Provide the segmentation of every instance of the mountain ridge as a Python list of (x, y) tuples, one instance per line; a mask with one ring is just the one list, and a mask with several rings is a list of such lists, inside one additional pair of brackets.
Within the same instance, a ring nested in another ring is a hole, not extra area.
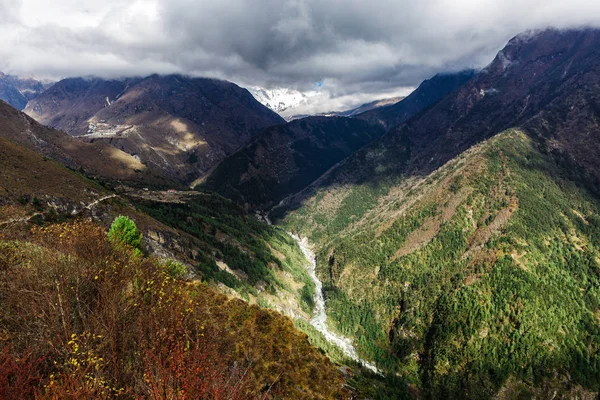
[(268, 128), (256, 137), (253, 141), (225, 160), (214, 170), (200, 186), (204, 190), (212, 190), (242, 203), (251, 209), (259, 209), (263, 211), (273, 206), (287, 196), (303, 189), (326, 171), (348, 156), (384, 133), (381, 127), (371, 125), (363, 121), (342, 117), (308, 117), (303, 119), (293, 121), (285, 125)]
[(167, 177), (187, 184), (197, 179), (228, 155), (250, 140), (254, 133), (262, 128), (283, 123), (283, 119), (256, 101), (248, 91), (230, 82), (201, 78), (193, 78), (180, 75), (169, 75), (163, 76), (154, 74), (144, 78), (128, 78), (113, 80), (73, 78), (60, 81), (40, 96), (28, 103), (25, 112), (40, 122), (91, 142), (103, 142), (136, 157), (147, 166), (163, 173)]
[(24, 109), (28, 102), (38, 96), (50, 87), (54, 83), (50, 81), (39, 81), (33, 78), (22, 78), (15, 76), (5, 74), (0, 71), (0, 100), (3, 100), (10, 105), (20, 110)]
[(600, 389), (594, 365), (599, 356), (597, 307), (599, 258), (596, 243), (598, 206), (597, 175), (600, 134), (598, 99), (600, 76), (600, 30), (562, 30), (550, 29), (517, 36), (502, 49), (489, 66), (447, 96), (354, 154), (272, 215), (288, 230), (308, 237), (317, 252), (317, 270), (324, 285), (328, 315), (335, 331), (354, 338), (360, 356), (377, 361), (377, 366), (390, 373), (398, 373), (417, 383), (424, 398), (519, 398), (562, 396), (593, 398)]

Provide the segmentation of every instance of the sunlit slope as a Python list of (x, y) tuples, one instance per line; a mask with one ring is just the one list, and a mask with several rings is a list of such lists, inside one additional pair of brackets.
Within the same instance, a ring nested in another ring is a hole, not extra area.
[(548, 156), (539, 152), (528, 137), (517, 130), (509, 130), (471, 149), (428, 176), (380, 181), (376, 184), (342, 185), (322, 189), (284, 220), (286, 226), (310, 237), (318, 252), (318, 271), (325, 284), (329, 317), (339, 332), (355, 338), (360, 354), (378, 361), (379, 366), (409, 377), (425, 394), (435, 398), (461, 396), (486, 399), (499, 392), (499, 397), (512, 398), (519, 393), (544, 397), (555, 390), (573, 396), (577, 390), (598, 390), (600, 371), (598, 348), (600, 341), (600, 222), (598, 202), (563, 176), (569, 175)]

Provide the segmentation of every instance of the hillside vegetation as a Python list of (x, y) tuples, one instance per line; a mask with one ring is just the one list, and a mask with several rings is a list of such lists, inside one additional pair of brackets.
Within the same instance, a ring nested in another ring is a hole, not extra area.
[(145, 237), (140, 246), (150, 253), (181, 260), (186, 263), (197, 276), (219, 287), (227, 293), (267, 307), (275, 308), (295, 318), (310, 318), (313, 305), (314, 284), (304, 268), (305, 260), (295, 242), (282, 230), (262, 223), (231, 202), (216, 195), (207, 195), (194, 192), (177, 192), (171, 201), (167, 192), (137, 190), (148, 198), (136, 197), (127, 192), (117, 194), (98, 183), (65, 168), (56, 162), (0, 137), (0, 231), (20, 234), (28, 222), (39, 224), (71, 220), (75, 216), (90, 217), (107, 228), (118, 215), (125, 215), (135, 220)]
[(600, 341), (600, 223), (598, 202), (566, 178), (570, 175), (547, 154), (540, 153), (527, 135), (512, 129), (467, 151), (429, 176), (394, 180), (384, 176), (362, 185), (337, 185), (320, 191), (284, 220), (286, 227), (308, 236), (318, 252), (318, 270), (324, 284), (330, 321), (340, 333), (353, 337), (360, 353), (390, 374), (398, 373), (419, 386), (425, 398), (487, 398), (546, 397), (555, 392), (565, 396), (589, 396), (600, 389), (599, 349)]
[(195, 271), (206, 280), (214, 283), (226, 292), (262, 306), (275, 308), (291, 317), (309, 319), (313, 310), (314, 285), (305, 268), (306, 261), (299, 248), (290, 236), (280, 228), (270, 226), (250, 215), (232, 202), (217, 195), (196, 193), (184, 201), (177, 202), (155, 201), (139, 198), (135, 200), (137, 206), (147, 214), (175, 229), (188, 234), (196, 240), (192, 246), (186, 249), (191, 264), (195, 267)]
[[(120, 266), (136, 262), (143, 268), (154, 268), (173, 277), (193, 278), (197, 283), (178, 282), (188, 288), (199, 288), (229, 306), (215, 316), (241, 325), (223, 327), (219, 335), (231, 330), (233, 334), (254, 341), (252, 325), (244, 322), (260, 310), (234, 298), (241, 298), (264, 309), (274, 309), (294, 318), (294, 325), (308, 334), (309, 343), (327, 352), (329, 357), (339, 363), (348, 362), (339, 349), (330, 344), (308, 322), (313, 310), (314, 284), (303, 267), (306, 261), (297, 245), (282, 229), (262, 223), (231, 202), (218, 196), (191, 192), (169, 192), (122, 188), (116, 193), (32, 151), (7, 140), (0, 139), (0, 178), (0, 254), (4, 268), (11, 268), (11, 275), (5, 278), (7, 285), (24, 271), (29, 271), (30, 258), (40, 253), (36, 268), (42, 268), (55, 262), (53, 257), (70, 264), (53, 276), (62, 286), (64, 278), (86, 287), (70, 287), (80, 292), (69, 295), (70, 308), (84, 300), (102, 303), (94, 306), (84, 303), (77, 306), (92, 310), (109, 305), (114, 313), (123, 312), (122, 319), (132, 318), (133, 310), (103, 303), (105, 299), (83, 297), (93, 283), (84, 280), (76, 270), (96, 261), (88, 258), (119, 251), (105, 239), (121, 236), (137, 250), (118, 262)], [(68, 389), (75, 398), (106, 396), (101, 392), (61, 387), (55, 395), (47, 393), (39, 385), (46, 385), (50, 376), (46, 365), (38, 367), (36, 361), (33, 381), (12, 387), (18, 373), (31, 371), (19, 363), (28, 350), (19, 350), (2, 339), (0, 349), (7, 345), (7, 355), (1, 360), (6, 369), (0, 378), (7, 385), (0, 394), (0, 398), (38, 397), (43, 398), (64, 398)], [(274, 341), (271, 348), (294, 371), (299, 371), (294, 360), (281, 352), (305, 336), (294, 329), (296, 337), (285, 336), (292, 322), (273, 311), (266, 311), (267, 315), (290, 324), (275, 328), (268, 334), (281, 337), (285, 344)], [(386, 393), (385, 381), (356, 375), (357, 382), (350, 381), (355, 393)], [(77, 245), (77, 251), (85, 251), (97, 242), (102, 242), (102, 252), (85, 255), (86, 259), (72, 256), (71, 247)], [(13, 338), (30, 335), (31, 321), (11, 328)], [(27, 288), (14, 289), (35, 296), (41, 289), (32, 287), (43, 283), (26, 281)], [(42, 296), (53, 299), (54, 282), (44, 284)], [(210, 374), (229, 374), (231, 365), (222, 363)], [(262, 393), (241, 396), (224, 391), (224, 398), (260, 398)], [(134, 388), (125, 398), (149, 396), (142, 389)], [(18, 298), (12, 291), (15, 312), (29, 297)], [(251, 364), (272, 362), (261, 353), (257, 353)], [(185, 333), (171, 337), (174, 345), (185, 342)], [(139, 249), (161, 258), (144, 261)], [(43, 351), (34, 350), (32, 358), (46, 360)], [(0, 330), (8, 333), (8, 320), (0, 320)], [(144, 237), (132, 230), (133, 219)], [(227, 315), (233, 303), (240, 312)], [(97, 339), (98, 347), (112, 331)], [(276, 398), (282, 398), (281, 391), (270, 391)], [(346, 369), (346, 379), (357, 372)], [(217, 398), (209, 392), (198, 397)], [(96, 279), (85, 269), (86, 279)], [(107, 365), (102, 373), (108, 373), (113, 366)], [(219, 347), (215, 354), (230, 351)], [(96, 222), (75, 223), (89, 219)], [(0, 289), (0, 303), (5, 292)], [(135, 274), (140, 275), (133, 269), (126, 274)], [(222, 346), (239, 346), (228, 342)], [(319, 395), (306, 393), (306, 398)], [(202, 375), (201, 380), (213, 379)], [(216, 292), (229, 294), (228, 298)], [(33, 236), (29, 230), (35, 226)], [(160, 398), (171, 396), (155, 395)]]
[(231, 300), (200, 283), (183, 281), (172, 274), (168, 264), (142, 255), (131, 248), (109, 240), (105, 229), (90, 222), (77, 221), (70, 223), (49, 225), (32, 229), (28, 239), (0, 238), (0, 398), (77, 399), (83, 398), (228, 399), (270, 398), (327, 399), (347, 397), (340, 374), (321, 353), (309, 344), (305, 335), (297, 332), (291, 321), (272, 311), (265, 311), (238, 300)]

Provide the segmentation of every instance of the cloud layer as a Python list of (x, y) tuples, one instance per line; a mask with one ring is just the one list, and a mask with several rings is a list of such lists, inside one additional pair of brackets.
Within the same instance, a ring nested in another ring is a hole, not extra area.
[(524, 30), (549, 26), (563, 27), (600, 26), (600, 2), (593, 0), (423, 0), (130, 0), (0, 0), (0, 70), (16, 74), (56, 78), (70, 76), (93, 75), (112, 77), (154, 73), (181, 73), (222, 78), (246, 85), (295, 88), (302, 91), (313, 90), (316, 82), (323, 82), (325, 98), (351, 100), (356, 94), (393, 95), (440, 71), (485, 66), (510, 37)]

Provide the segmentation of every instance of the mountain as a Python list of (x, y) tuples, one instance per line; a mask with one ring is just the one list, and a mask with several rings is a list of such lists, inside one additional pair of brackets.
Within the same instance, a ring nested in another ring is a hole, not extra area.
[(5, 73), (0, 72), (0, 99), (12, 106), (20, 110), (24, 109), (28, 101), (38, 96), (53, 84), (48, 81), (38, 81), (32, 78), (26, 79), (4, 74)]
[[(512, 127), (521, 127), (547, 150), (560, 158), (560, 162), (570, 164), (575, 176), (583, 174), (587, 185), (597, 185), (597, 158), (593, 154), (598, 145), (594, 138), (598, 131), (597, 118), (597, 79), (600, 72), (596, 62), (600, 57), (600, 52), (596, 45), (599, 40), (599, 31), (594, 29), (561, 31), (551, 29), (538, 32), (530, 32), (515, 36), (496, 57), (491, 64), (450, 94), (407, 122), (393, 128), (383, 137), (359, 152), (343, 166), (321, 181), (325, 185), (336, 181), (357, 182), (366, 179), (385, 178), (407, 173), (427, 174), (478, 142)], [(398, 105), (410, 99), (410, 95)]]
[[(244, 147), (221, 163), (202, 183), (201, 189), (214, 191), (243, 204), (251, 209), (266, 211), (282, 201), (287, 202), (290, 195), (292, 199), (301, 197), (305, 189), (330, 169), (347, 157), (383, 135), (387, 125), (406, 120), (428, 107), (472, 77), (474, 71), (464, 71), (460, 73), (440, 75), (424, 82), (408, 97), (390, 106), (377, 107), (381, 102), (369, 103), (347, 113), (357, 117), (351, 119), (340, 117), (308, 117), (293, 121), (284, 126), (273, 127), (260, 134), (255, 141)], [(371, 108), (371, 111), (355, 114), (361, 109)]]
[(403, 100), (406, 97), (392, 97), (390, 98), (382, 99), (363, 104), (361, 106), (345, 111), (335, 113), (335, 115), (340, 116), (353, 117), (365, 113), (365, 112), (393, 105)]
[[(117, 193), (37, 152), (30, 143), (56, 136), (80, 143), (64, 133), (41, 126), (22, 113), (1, 102), (0, 107), (0, 279), (3, 349), (0, 359), (0, 398), (29, 398), (38, 393), (57, 398), (71, 397), (76, 386), (76, 397), (103, 398), (126, 394), (133, 397), (160, 397), (166, 388), (200, 398), (222, 396), (238, 399), (273, 398), (325, 399), (350, 397), (343, 374), (312, 344), (319, 336), (300, 333), (293, 323), (310, 319), (313, 284), (304, 266), (300, 249), (284, 230), (262, 223), (226, 199), (196, 192), (156, 191), (120, 186)], [(108, 240), (107, 230), (119, 215), (132, 219), (142, 235), (142, 253)], [(294, 318), (295, 322), (273, 310), (264, 310), (248, 302), (279, 310)], [(187, 377), (179, 375), (181, 365), (186, 365)], [(27, 381), (20, 382), (23, 370), (27, 370)], [(95, 380), (90, 380), (89, 367), (93, 366)], [(101, 156), (86, 154), (99, 163)], [(6, 138), (21, 140), (28, 148)]]
[(367, 111), (372, 110), (394, 104), (405, 98), (403, 97), (394, 97), (389, 99), (378, 100), (371, 102), (363, 104), (361, 106), (344, 111), (335, 111), (325, 112), (313, 115), (299, 114), (286, 117), (286, 120), (291, 121), (304, 118), (311, 116), (321, 116), (330, 117), (334, 116), (353, 117), (361, 114)]
[(86, 143), (67, 134), (41, 125), (23, 113), (5, 103), (0, 102), (0, 136), (53, 159), (73, 169), (81, 170), (89, 175), (114, 181), (143, 182), (147, 184), (164, 185), (173, 183), (161, 177), (158, 172), (147, 167), (136, 158), (116, 148), (104, 143)]
[(421, 83), (418, 88), (405, 98), (398, 102), (392, 105), (375, 107), (362, 113), (355, 112), (354, 115), (360, 119), (366, 120), (372, 123), (381, 123), (387, 130), (407, 121), (412, 117), (433, 104), (437, 102), (472, 78), (476, 72), (472, 70), (466, 70), (456, 73), (447, 73), (439, 74)]
[(384, 187), (370, 184), (319, 190), (301, 209), (287, 216), (283, 226), (308, 237), (316, 250), (319, 275), (323, 281), (330, 324), (336, 331), (353, 338), (361, 356), (372, 360), (388, 374), (398, 374), (417, 384), (424, 398), (547, 398), (556, 393), (566, 399), (598, 392), (597, 367), (600, 324), (597, 318), (600, 281), (598, 273), (600, 252), (596, 239), (600, 233), (600, 201), (566, 178), (568, 171), (536, 148), (535, 142), (521, 131), (510, 130), (476, 146), (429, 175), (412, 177)]
[(416, 384), (422, 398), (594, 398), (599, 390), (600, 341), (599, 302), (600, 238), (598, 177), (600, 52), (600, 31), (595, 29), (563, 30), (550, 29), (522, 34), (512, 39), (488, 67), (440, 100), (349, 157), (271, 215), (283, 218), (280, 225), (309, 239), (317, 255), (317, 272), (324, 284), (327, 309), (333, 329), (353, 339), (359, 354), (390, 374), (397, 374)]
[(301, 191), (329, 169), (359, 149), (382, 135), (384, 131), (381, 127), (370, 125), (363, 121), (341, 117), (309, 117), (291, 122), (285, 125), (268, 128), (256, 137), (254, 141), (244, 147), (221, 163), (208, 177), (200, 187), (206, 190), (211, 190), (244, 204), (249, 208), (265, 210), (276, 204), (288, 195)]
[(413, 167), (424, 166), (433, 168), (477, 142), (511, 127), (521, 126), (547, 150), (561, 156), (564, 161), (580, 165), (588, 173), (598, 177), (597, 158), (599, 131), (597, 120), (599, 99), (597, 90), (600, 71), (598, 64), (600, 57), (600, 30), (587, 29), (566, 31), (552, 30), (526, 33), (513, 38), (488, 67), (456, 92), (410, 123), (395, 130), (386, 146), (401, 138), (410, 140), (410, 149), (416, 156), (411, 163)]
[[(151, 238), (145, 245), (151, 252), (174, 256), (193, 266), (195, 273), (221, 287), (224, 292), (256, 302), (260, 301), (297, 318), (310, 319), (310, 297), (302, 296), (315, 288), (303, 265), (301, 252), (287, 233), (261, 222), (230, 201), (219, 196), (204, 194), (195, 191), (151, 190), (140, 186), (178, 187), (159, 177), (128, 155), (106, 144), (82, 142), (62, 132), (41, 126), (26, 115), (4, 103), (0, 103), (0, 138), (4, 144), (0, 167), (4, 172), (0, 205), (10, 204), (6, 217), (37, 213), (41, 217), (52, 219), (63, 214), (69, 216), (72, 211), (92, 202), (94, 197), (101, 198), (112, 195), (144, 212), (133, 212), (130, 208), (112, 205), (109, 214), (96, 216), (99, 222), (107, 224), (121, 212), (137, 220), (146, 237)], [(59, 162), (100, 182), (111, 184), (102, 186), (95, 184), (61, 166)], [(30, 208), (33, 198), (39, 199), (38, 210)], [(271, 291), (290, 287), (277, 290), (281, 302), (274, 300)], [(107, 191), (105, 187), (116, 187), (117, 193)], [(24, 206), (18, 201), (22, 198), (28, 199)]]
[(286, 88), (266, 89), (259, 87), (249, 87), (248, 89), (255, 99), (267, 107), (280, 115), (284, 115), (288, 118), (293, 109), (299, 106), (308, 104), (311, 98), (319, 93), (315, 91), (303, 92), (296, 90)]
[(256, 101), (248, 91), (228, 82), (201, 78), (193, 78), (175, 75), (165, 76), (153, 75), (148, 77), (112, 80), (74, 78), (61, 81), (28, 104), (24, 111), (42, 124), (64, 131), (83, 140), (108, 144), (136, 158), (145, 165), (172, 179), (188, 184), (204, 174), (220, 161), (246, 143), (262, 128), (284, 122), (279, 116)]
[(185, 279), (185, 267), (172, 259), (158, 258), (156, 254), (145, 255), (108, 237), (104, 219), (108, 217), (108, 226), (117, 215), (128, 215), (144, 233), (144, 243), (153, 245), (154, 237), (176, 237), (189, 253), (196, 251), (197, 242), (141, 213), (117, 195), (33, 151), (0, 137), (0, 305), (2, 312), (3, 351), (0, 355), (0, 395), (3, 399), (39, 397), (58, 398), (163, 397), (164, 393), (184, 393), (195, 398), (218, 398), (223, 395), (230, 399), (281, 398), (315, 399), (350, 398), (340, 371), (296, 329), (291, 320), (272, 310), (266, 310), (226, 296), (198, 280)]

